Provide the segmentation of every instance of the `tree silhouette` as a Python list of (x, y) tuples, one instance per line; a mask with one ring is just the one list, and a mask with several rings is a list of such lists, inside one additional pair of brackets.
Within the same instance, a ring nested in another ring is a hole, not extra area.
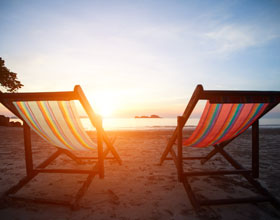
[(23, 87), (23, 85), (17, 78), (17, 73), (12, 72), (6, 67), (5, 66), (5, 62), (0, 56), (0, 86), (4, 87), (7, 91), (12, 92), (13, 92)]

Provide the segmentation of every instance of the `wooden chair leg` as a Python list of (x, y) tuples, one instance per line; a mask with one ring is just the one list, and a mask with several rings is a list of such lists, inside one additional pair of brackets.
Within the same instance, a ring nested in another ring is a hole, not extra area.
[(214, 148), (211, 152), (207, 154), (205, 158), (200, 161), (201, 164), (204, 164), (205, 163), (218, 153), (220, 152), (214, 147), (217, 146), (218, 146), (222, 148), (226, 147), (228, 144), (232, 142), (235, 138), (232, 139), (227, 141), (226, 141), (218, 145), (215, 145), (213, 146)]
[(252, 174), (254, 178), (258, 178), (259, 176), (259, 121), (257, 120), (253, 123), (252, 128), (252, 169), (253, 173)]
[(218, 150), (214, 148), (210, 153), (208, 153), (204, 159), (200, 160), (200, 163), (203, 165), (205, 163), (218, 153)]
[[(96, 174), (97, 173), (92, 173), (94, 174), (89, 174), (86, 180), (83, 184), (81, 188), (79, 190), (75, 197), (73, 202), (71, 204), (71, 209), (76, 210), (79, 208), (79, 203), (82, 197), (83, 197), (87, 190), (89, 186), (93, 180)], [(93, 170), (97, 169), (96, 168), (94, 165)]]
[[(252, 184), (258, 192), (262, 194), (263, 195), (268, 197), (272, 205), (276, 208), (280, 208), (280, 202), (270, 193), (257, 181), (251, 176), (253, 175), (243, 174), (242, 174), (244, 178), (246, 178), (248, 182)], [(243, 169), (245, 168), (236, 161), (222, 148), (218, 146), (216, 146), (216, 148), (224, 157), (231, 165), (237, 169)]]
[(179, 182), (182, 182), (183, 180), (183, 157), (182, 144), (183, 128), (184, 124), (183, 123), (183, 119), (182, 117), (178, 117), (177, 120), (178, 133), (177, 140), (178, 140), (177, 147), (178, 169), (178, 178)]
[[(24, 186), (31, 180), (36, 176), (37, 176), (39, 172), (33, 171), (32, 173), (20, 180), (17, 184), (13, 186), (4, 193), (5, 196), (8, 196), (10, 194), (14, 194), (18, 191)], [(60, 152), (59, 150), (54, 153), (47, 159), (38, 166), (38, 168), (44, 168), (48, 165), (54, 160), (61, 154), (61, 150)]]
[(115, 149), (112, 143), (109, 139), (105, 132), (103, 132), (103, 139), (109, 149), (112, 153), (112, 154), (116, 159), (121, 166), (122, 162), (122, 161), (118, 153)]
[(101, 131), (102, 126), (102, 122), (101, 117), (98, 122), (99, 126), (97, 128), (97, 136), (98, 152), (98, 164), (99, 176), (102, 180), (104, 177), (104, 157), (103, 146), (102, 129)]
[(63, 154), (64, 154), (73, 160), (78, 164), (83, 164), (83, 161), (78, 157), (69, 151), (65, 149), (60, 149)]
[(32, 175), (33, 169), (33, 161), (32, 154), (31, 137), (31, 133), (30, 128), (25, 121), (23, 126), (24, 136), (24, 140), (25, 156), (26, 168), (26, 172), (27, 176), (28, 176)]
[[(85, 193), (95, 176), (97, 174), (95, 173), (91, 174), (89, 174), (86, 181), (83, 184), (83, 185), (78, 192), (75, 197), (73, 202), (71, 204), (71, 209), (76, 210), (79, 208), (79, 203), (81, 199)], [(107, 155), (110, 151), (111, 150), (107, 147), (104, 152), (103, 156), (105, 159)], [(99, 165), (97, 164), (93, 167), (93, 171), (97, 169), (95, 168)]]

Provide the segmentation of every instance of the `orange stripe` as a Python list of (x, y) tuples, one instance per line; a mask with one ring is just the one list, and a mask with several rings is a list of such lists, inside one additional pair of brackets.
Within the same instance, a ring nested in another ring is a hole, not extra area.
[[(80, 120), (79, 116), (76, 111), (75, 104), (72, 100), (71, 102), (67, 102), (65, 106), (66, 107), (68, 107), (64, 109), (68, 109), (68, 113), (69, 119), (71, 119), (73, 127), (74, 127), (77, 133), (80, 137), (86, 144), (88, 146), (92, 146), (93, 144), (92, 142), (85, 132), (82, 126), (82, 124)], [(89, 148), (92, 149), (92, 147)]]
[[(228, 133), (224, 135), (225, 136), (221, 138), (218, 142), (220, 143), (224, 141), (228, 140), (234, 137), (236, 133), (236, 131), (238, 131), (240, 129), (240, 125), (239, 127), (235, 129), (235, 131), (232, 131), (232, 128), (229, 132), (228, 130)], [(249, 114), (242, 125), (244, 125), (244, 123), (246, 123), (251, 119), (254, 114), (256, 109), (256, 105), (254, 105), (250, 110)], [(234, 132), (235, 133), (230, 135), (230, 136), (228, 135), (230, 132)]]
[(189, 143), (187, 144), (189, 145), (191, 145), (198, 141), (199, 139), (204, 133), (206, 129), (207, 129), (210, 122), (212, 118), (213, 114), (215, 111), (216, 104), (212, 104), (211, 106), (210, 104), (210, 109), (204, 122), (203, 126), (200, 130), (200, 131), (193, 140)]
[(44, 109), (44, 108), (41, 101), (38, 101), (36, 102), (40, 110), (44, 117), (44, 118), (47, 123), (49, 127), (53, 133), (64, 145), (73, 150), (73, 146), (72, 148), (61, 136), (57, 131), (57, 129), (53, 125), (49, 117)]
[[(20, 110), (21, 112), (19, 113), (22, 113), (26, 118), (29, 122), (32, 128), (34, 129), (46, 139), (46, 140), (55, 145), (51, 140), (51, 139), (46, 136), (41, 130), (42, 129), (39, 129), (35, 123), (30, 117), (27, 111), (29, 111), (22, 106), (23, 104), (23, 102), (16, 102), (16, 104)], [(28, 101), (26, 104), (28, 105)]]
[(258, 109), (259, 104), (254, 104), (253, 108), (252, 108), (250, 113), (246, 120), (240, 125), (238, 129), (237, 130), (236, 128), (237, 132), (235, 132), (235, 134), (239, 132), (237, 131), (240, 131), (252, 118), (256, 112), (257, 107)]
[(68, 111), (66, 111), (64, 105), (63, 107), (62, 102), (58, 102), (59, 107), (61, 111), (63, 114), (63, 116), (69, 128), (72, 133), (82, 146), (86, 147), (84, 148), (93, 149), (87, 145), (78, 133), (75, 128), (75, 126), (73, 126), (73, 124), (70, 119), (70, 117), (68, 113)]
[[(254, 113), (251, 113), (250, 118), (247, 119), (246, 123), (247, 123), (252, 119), (255, 117), (256, 118), (265, 110), (268, 104), (264, 104), (258, 112), (256, 114), (256, 110), (254, 110)], [(242, 132), (240, 133), (245, 132), (242, 130), (246, 130), (256, 119), (255, 119), (247, 125), (245, 123), (242, 125), (243, 126), (239, 128), (238, 131), (237, 130), (234, 135), (235, 137), (238, 133)], [(260, 104), (255, 104), (256, 108), (258, 108)]]
[(229, 125), (236, 111), (238, 105), (237, 104), (233, 104), (229, 114), (227, 118), (224, 123), (224, 124), (220, 130), (220, 132), (216, 135), (214, 139), (212, 139), (209, 145), (213, 145), (211, 144), (213, 143), (218, 139), (219, 139), (222, 134)]

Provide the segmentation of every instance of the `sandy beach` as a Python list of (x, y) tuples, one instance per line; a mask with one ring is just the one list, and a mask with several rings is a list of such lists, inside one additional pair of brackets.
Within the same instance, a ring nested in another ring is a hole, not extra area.
[[(101, 180), (96, 177), (90, 186), (86, 194), (81, 201), (79, 210), (73, 212), (69, 207), (21, 202), (9, 204), (2, 203), (0, 209), (0, 219), (115, 219), (127, 220), (164, 219), (280, 219), (280, 213), (268, 203), (231, 205), (204, 207), (199, 213), (195, 213), (190, 203), (182, 184), (177, 181), (176, 170), (173, 161), (167, 161), (159, 167), (159, 158), (173, 130), (147, 130), (145, 131), (127, 131), (109, 132), (109, 136), (117, 135), (115, 146), (124, 162), (121, 166), (115, 161), (105, 161), (105, 179)], [(4, 192), (11, 186), (17, 183), (25, 174), (25, 166), (22, 128), (0, 127), (0, 194)], [(259, 181), (275, 196), (280, 200), (280, 164), (279, 160), (280, 154), (280, 128), (260, 128), (260, 176)], [(73, 197), (86, 177), (82, 175), (64, 174), (40, 174), (17, 194), (23, 196), (48, 198), (60, 200), (68, 200)], [(241, 176), (230, 176), (222, 177), (196, 177), (191, 180), (193, 188), (199, 197), (211, 199), (244, 196), (253, 194), (250, 186)], [(226, 148), (238, 161), (246, 167), (250, 167), (251, 137), (250, 133), (246, 132)], [(48, 144), (36, 135), (32, 134), (33, 155), (34, 164), (38, 164), (51, 153), (55, 151), (54, 147)], [(185, 163), (185, 170), (194, 170), (231, 168), (221, 156), (216, 156), (202, 167), (198, 161)], [(77, 165), (67, 157), (61, 156), (55, 161), (54, 165), (64, 167), (82, 167), (81, 165)], [(210, 149), (185, 149), (186, 155), (196, 155), (207, 154)], [(86, 163), (85, 168), (91, 165)]]

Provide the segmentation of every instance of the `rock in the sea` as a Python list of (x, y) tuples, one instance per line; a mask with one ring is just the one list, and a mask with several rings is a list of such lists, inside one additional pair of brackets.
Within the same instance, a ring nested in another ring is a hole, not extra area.
[(156, 115), (153, 115), (149, 116), (136, 116), (133, 118), (162, 118), (160, 116)]
[(150, 118), (162, 118), (160, 116), (156, 115), (151, 115)]

